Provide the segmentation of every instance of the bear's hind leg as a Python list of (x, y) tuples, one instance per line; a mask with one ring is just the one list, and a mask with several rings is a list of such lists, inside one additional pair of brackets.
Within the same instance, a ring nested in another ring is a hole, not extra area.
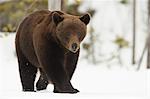
[(46, 89), (48, 84), (48, 80), (45, 73), (41, 70), (43, 69), (40, 69), (40, 77), (37, 83), (36, 82), (36, 87), (38, 91), (43, 90), (45, 90)]
[(31, 63), (27, 62), (26, 63), (20, 62), (19, 65), (19, 69), (21, 81), (23, 89), (23, 91), (35, 91), (34, 88), (34, 83), (37, 71), (37, 68), (32, 65)]
[(22, 85), (23, 91), (34, 91), (34, 83), (37, 71), (37, 68), (31, 64), (23, 54), (19, 48), (17, 47), (19, 46), (16, 46), (16, 50), (18, 59), (19, 71)]

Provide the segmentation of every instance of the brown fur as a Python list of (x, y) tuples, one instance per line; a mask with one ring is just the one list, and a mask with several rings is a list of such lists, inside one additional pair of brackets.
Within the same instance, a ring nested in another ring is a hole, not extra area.
[[(17, 32), (16, 39), (16, 50), (18, 59), (20, 75), (23, 88), (24, 91), (34, 91), (34, 82), (36, 73), (38, 68), (40, 69), (41, 75), (39, 80), (36, 86), (38, 91), (46, 88), (47, 84), (51, 81), (54, 85), (54, 92), (70, 93), (74, 93), (78, 92), (78, 90), (73, 88), (70, 82), (70, 80), (72, 76), (76, 66), (79, 54), (79, 50), (80, 42), (82, 41), (86, 34), (86, 26), (88, 23), (90, 19), (89, 15), (85, 15), (81, 17), (77, 16), (69, 15), (63, 12), (57, 11), (49, 12), (51, 11), (45, 10), (41, 10), (43, 11), (38, 11), (31, 14), (24, 19), (20, 25)], [(72, 45), (75, 44), (75, 46)]]

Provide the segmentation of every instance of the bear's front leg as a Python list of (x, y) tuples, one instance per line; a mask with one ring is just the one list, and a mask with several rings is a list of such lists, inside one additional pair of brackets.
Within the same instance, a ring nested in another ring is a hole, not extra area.
[(51, 81), (54, 85), (54, 92), (57, 93), (76, 93), (79, 91), (75, 89), (74, 89), (70, 81), (69, 76), (66, 72), (64, 68), (64, 53), (61, 47), (59, 47), (56, 43), (52, 42), (49, 41), (50, 42), (46, 41), (48, 42), (45, 42), (41, 44), (34, 42), (34, 45), (36, 49), (36, 53), (40, 64), (41, 65), (43, 70), (46, 74), (49, 80), (51, 80)]
[(79, 55), (80, 49), (75, 53), (69, 52), (65, 55), (65, 67), (67, 72), (67, 76), (68, 74), (69, 76), (70, 81), (72, 77), (77, 65)]

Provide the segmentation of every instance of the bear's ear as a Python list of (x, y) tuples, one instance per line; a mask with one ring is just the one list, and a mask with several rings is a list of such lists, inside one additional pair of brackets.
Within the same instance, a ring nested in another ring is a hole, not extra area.
[(52, 15), (53, 20), (56, 25), (60, 22), (63, 21), (64, 18), (58, 13), (56, 12), (55, 11)]
[(89, 23), (90, 19), (90, 15), (88, 14), (84, 14), (86, 15), (81, 16), (79, 19), (87, 25)]

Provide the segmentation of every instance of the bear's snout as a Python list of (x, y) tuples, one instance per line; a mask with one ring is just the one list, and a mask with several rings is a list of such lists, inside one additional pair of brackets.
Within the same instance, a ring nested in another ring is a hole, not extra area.
[(78, 46), (77, 43), (73, 43), (72, 46), (73, 51), (77, 51), (76, 50)]
[(71, 52), (76, 53), (77, 52), (79, 48), (79, 44), (74, 42), (75, 43), (70, 44), (69, 49)]

